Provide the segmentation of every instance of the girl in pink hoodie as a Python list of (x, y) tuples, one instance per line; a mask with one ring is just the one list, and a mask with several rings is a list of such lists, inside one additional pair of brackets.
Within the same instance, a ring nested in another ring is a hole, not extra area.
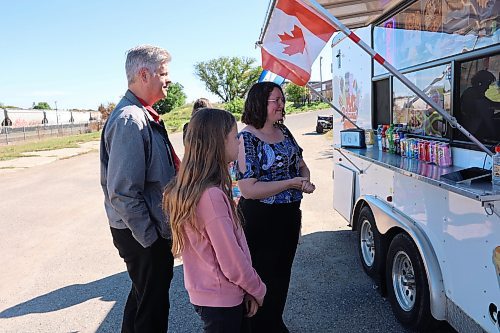
[(235, 117), (230, 113), (223, 110), (206, 108), (200, 110), (191, 118), (185, 141), (185, 154), (176, 178), (165, 189), (163, 204), (165, 210), (169, 217), (172, 233), (172, 251), (175, 256), (182, 255), (183, 261), (185, 286), (191, 301), (204, 324), (204, 332), (250, 332), (246, 318), (254, 315), (262, 304), (266, 291), (266, 287), (252, 266), (251, 258), (246, 240), (232, 199), (231, 180), (227, 164), (237, 159), (239, 144)]

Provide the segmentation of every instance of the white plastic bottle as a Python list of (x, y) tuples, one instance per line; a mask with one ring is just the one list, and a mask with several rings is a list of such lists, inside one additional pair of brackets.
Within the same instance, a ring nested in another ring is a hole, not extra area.
[(494, 187), (497, 188), (497, 186), (500, 190), (500, 145), (495, 147), (495, 154), (493, 157), (492, 176), (492, 182)]

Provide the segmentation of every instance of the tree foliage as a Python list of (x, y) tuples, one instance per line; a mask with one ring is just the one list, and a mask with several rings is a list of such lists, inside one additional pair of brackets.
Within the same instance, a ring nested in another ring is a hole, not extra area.
[(309, 91), (307, 87), (304, 87), (296, 85), (291, 82), (287, 84), (285, 89), (286, 99), (294, 103), (294, 105), (304, 105), (309, 96)]
[(170, 112), (175, 108), (184, 105), (187, 97), (183, 90), (184, 87), (179, 83), (174, 83), (169, 86), (168, 91), (167, 97), (162, 99), (153, 105), (154, 109), (160, 114), (164, 114)]
[(116, 106), (114, 103), (108, 103), (107, 106), (104, 106), (104, 104), (100, 104), (99, 108), (98, 106), (98, 111), (100, 112), (102, 121), (108, 120), (107, 119)]
[(232, 113), (235, 113), (242, 114), (244, 110), (244, 104), (245, 100), (243, 98), (237, 97), (230, 101), (224, 104), (224, 109)]
[(225, 103), (232, 101), (237, 97), (244, 98), (246, 93), (257, 80), (262, 70), (261, 66), (253, 67), (255, 59), (244, 57), (221, 57), (205, 62), (200, 62), (195, 64), (195, 74), (205, 85), (207, 90), (220, 98)]
[(39, 102), (38, 104), (33, 107), (33, 109), (38, 109), (49, 110), (51, 109), (50, 105), (46, 102)]

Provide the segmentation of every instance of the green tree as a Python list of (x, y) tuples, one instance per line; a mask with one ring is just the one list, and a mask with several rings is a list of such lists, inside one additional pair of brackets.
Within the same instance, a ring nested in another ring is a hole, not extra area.
[(237, 97), (230, 101), (224, 104), (224, 109), (232, 113), (237, 113), (242, 114), (244, 110), (244, 104), (245, 100), (243, 98)]
[(236, 97), (243, 98), (252, 85), (256, 82), (262, 70), (261, 66), (253, 67), (255, 59), (244, 57), (221, 57), (205, 62), (200, 62), (195, 64), (195, 74), (205, 85), (208, 91), (221, 98), (224, 103), (234, 100)]
[(174, 83), (169, 86), (168, 91), (167, 97), (162, 99), (153, 105), (154, 109), (160, 114), (164, 114), (170, 112), (175, 108), (184, 105), (187, 97), (183, 90), (184, 87), (179, 83)]
[(285, 89), (286, 99), (294, 103), (294, 105), (304, 105), (306, 100), (309, 95), (309, 91), (307, 87), (304, 87), (296, 85), (291, 82), (287, 84)]
[(46, 102), (39, 102), (38, 104), (33, 107), (33, 109), (40, 109), (49, 110), (51, 109), (50, 105)]

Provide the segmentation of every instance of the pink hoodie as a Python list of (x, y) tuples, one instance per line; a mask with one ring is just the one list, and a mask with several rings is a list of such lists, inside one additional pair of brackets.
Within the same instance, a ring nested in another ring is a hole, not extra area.
[(249, 250), (242, 228), (235, 226), (229, 200), (222, 190), (217, 187), (211, 187), (202, 194), (196, 210), (198, 231), (189, 226), (184, 229), (185, 246), (182, 252), (184, 271), (185, 286), (187, 290), (192, 304), (201, 306), (224, 307), (231, 307), (241, 304), (246, 293), (258, 298), (263, 298), (266, 292), (266, 287), (252, 266)]

